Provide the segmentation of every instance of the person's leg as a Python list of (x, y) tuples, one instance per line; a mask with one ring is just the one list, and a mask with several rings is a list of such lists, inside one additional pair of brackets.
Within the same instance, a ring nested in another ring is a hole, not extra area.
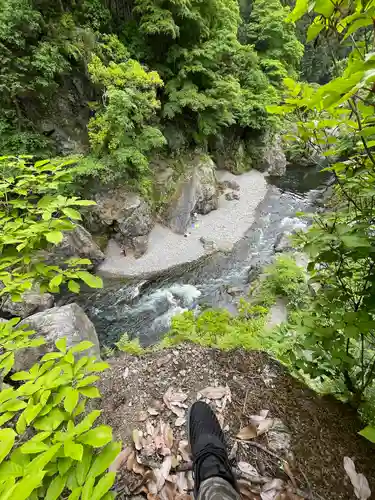
[(202, 482), (199, 488), (197, 496), (197, 500), (240, 500), (240, 496), (231, 484), (227, 481), (219, 477), (214, 476)]
[(193, 470), (195, 485), (195, 495), (198, 500), (212, 500), (217, 499), (239, 500), (239, 496), (236, 490), (236, 483), (228, 457), (223, 433), (216, 417), (209, 405), (202, 402), (196, 402), (192, 406), (189, 412), (188, 427), (189, 441), (193, 459)]

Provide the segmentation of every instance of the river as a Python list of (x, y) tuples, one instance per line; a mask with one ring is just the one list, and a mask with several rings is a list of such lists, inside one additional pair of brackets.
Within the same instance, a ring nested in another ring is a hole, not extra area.
[(269, 178), (269, 188), (265, 197), (258, 207), (255, 222), (229, 254), (213, 254), (203, 263), (193, 265), (190, 270), (181, 274), (161, 277), (153, 281), (126, 283), (122, 280), (106, 279), (104, 289), (80, 295), (80, 304), (94, 323), (102, 345), (110, 346), (126, 331), (130, 337), (138, 336), (142, 344), (146, 346), (154, 343), (168, 330), (173, 316), (191, 308), (198, 309), (202, 306), (225, 307), (235, 313), (235, 295), (245, 294), (249, 287), (249, 283), (255, 278), (260, 269), (272, 259), (275, 244), (283, 233), (306, 227), (307, 221), (295, 215), (299, 212), (314, 212), (316, 201), (324, 189), (327, 177), (313, 168), (289, 167), (285, 176), (281, 178)]

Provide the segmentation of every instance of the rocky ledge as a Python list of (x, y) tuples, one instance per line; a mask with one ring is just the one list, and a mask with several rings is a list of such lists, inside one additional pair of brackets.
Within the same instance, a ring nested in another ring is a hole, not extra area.
[[(116, 239), (110, 240), (106, 253), (106, 257), (98, 269), (101, 275), (111, 277), (148, 278), (170, 269), (196, 261), (215, 251), (230, 251), (235, 243), (241, 239), (254, 221), (256, 208), (267, 192), (267, 185), (265, 175), (255, 170), (236, 176), (226, 171), (214, 172), (214, 163), (210, 170), (206, 164), (205, 180), (209, 179), (211, 174), (213, 182), (205, 182), (194, 173), (177, 187), (173, 201), (169, 206), (164, 224), (157, 223), (149, 233), (148, 251), (138, 259), (135, 254), (124, 252)], [(195, 211), (197, 216), (191, 218)]]

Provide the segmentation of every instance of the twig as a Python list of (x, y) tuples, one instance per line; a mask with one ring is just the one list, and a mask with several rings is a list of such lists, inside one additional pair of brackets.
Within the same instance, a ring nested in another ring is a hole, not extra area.
[[(246, 441), (246, 443), (247, 445), (258, 448), (259, 449), (273, 457), (281, 461), (284, 461), (284, 459), (275, 453), (264, 446), (256, 442)], [(244, 441), (242, 441), (240, 442), (245, 443)]]
[(247, 401), (248, 393), (249, 392), (247, 389), (244, 400), (243, 409), (242, 413), (245, 414), (246, 405)]

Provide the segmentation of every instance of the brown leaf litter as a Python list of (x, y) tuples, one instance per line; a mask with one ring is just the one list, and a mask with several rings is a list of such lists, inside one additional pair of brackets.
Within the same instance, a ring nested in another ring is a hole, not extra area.
[[(113, 427), (115, 435), (124, 442), (124, 448), (111, 467), (119, 473), (116, 488), (119, 498), (158, 500), (191, 500), (193, 484), (186, 430), (187, 408), (198, 399), (208, 402), (216, 413), (225, 432), (234, 472), (237, 477), (242, 498), (250, 500), (328, 500), (367, 499), (375, 489), (375, 471), (374, 448), (357, 434), (361, 424), (352, 410), (332, 398), (321, 398), (293, 378), (277, 363), (261, 352), (247, 352), (240, 350), (225, 352), (185, 344), (173, 349), (158, 352), (138, 358), (127, 355), (111, 360), (112, 370), (105, 373), (100, 385), (103, 396), (102, 420)], [(272, 385), (268, 380), (272, 375)]]

